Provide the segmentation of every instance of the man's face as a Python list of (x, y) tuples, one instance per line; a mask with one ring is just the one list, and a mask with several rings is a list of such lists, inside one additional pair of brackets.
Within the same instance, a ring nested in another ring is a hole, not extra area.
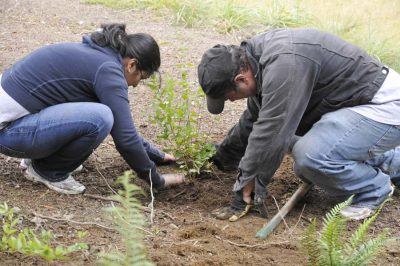
[(234, 80), (237, 87), (236, 89), (228, 91), (225, 95), (225, 99), (228, 100), (233, 101), (249, 97), (255, 95), (257, 90), (257, 85), (256, 80), (250, 68), (246, 70), (241, 72), (236, 76)]

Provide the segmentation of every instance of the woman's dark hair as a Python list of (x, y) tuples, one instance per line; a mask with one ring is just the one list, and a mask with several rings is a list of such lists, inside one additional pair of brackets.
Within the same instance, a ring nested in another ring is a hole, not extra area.
[(100, 29), (97, 31), (92, 33), (90, 37), (93, 42), (99, 46), (104, 47), (109, 47), (115, 50), (124, 58), (133, 58), (138, 60), (138, 68), (143, 71), (144, 71), (150, 75), (158, 71), (161, 63), (159, 47), (157, 43), (151, 35), (144, 33), (127, 34), (125, 30), (126, 26), (125, 24), (102, 24)]

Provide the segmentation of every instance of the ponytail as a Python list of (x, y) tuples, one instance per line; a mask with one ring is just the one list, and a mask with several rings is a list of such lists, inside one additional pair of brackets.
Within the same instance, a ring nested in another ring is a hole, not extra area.
[(93, 42), (99, 46), (104, 47), (110, 47), (120, 54), (122, 58), (132, 58), (137, 59), (139, 63), (138, 65), (139, 69), (146, 72), (150, 75), (157, 71), (161, 64), (159, 47), (157, 43), (151, 35), (145, 33), (127, 34), (125, 30), (126, 26), (125, 24), (102, 24), (100, 29), (97, 31), (92, 33), (90, 37)]

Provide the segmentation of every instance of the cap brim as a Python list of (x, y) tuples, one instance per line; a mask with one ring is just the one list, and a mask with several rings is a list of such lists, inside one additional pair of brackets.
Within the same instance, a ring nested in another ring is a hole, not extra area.
[(224, 108), (225, 98), (212, 98), (208, 96), (206, 97), (207, 101), (207, 107), (209, 112), (213, 114), (220, 114), (223, 110)]

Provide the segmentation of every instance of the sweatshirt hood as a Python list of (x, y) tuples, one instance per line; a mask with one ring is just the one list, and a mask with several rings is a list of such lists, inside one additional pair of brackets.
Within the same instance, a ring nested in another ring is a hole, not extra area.
[(110, 55), (114, 57), (118, 57), (119, 60), (122, 64), (122, 58), (120, 54), (116, 51), (113, 49), (109, 47), (102, 47), (94, 43), (90, 37), (91, 36), (85, 35), (84, 35), (82, 39), (82, 43), (87, 45), (94, 49), (95, 49), (104, 53)]

